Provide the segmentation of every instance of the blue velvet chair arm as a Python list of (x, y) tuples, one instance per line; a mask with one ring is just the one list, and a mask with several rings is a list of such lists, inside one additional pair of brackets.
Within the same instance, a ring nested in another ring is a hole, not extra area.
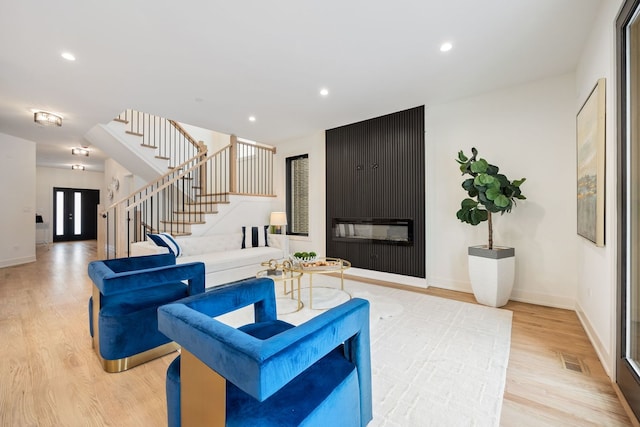
[(249, 305), (254, 304), (255, 322), (263, 322), (277, 319), (276, 303), (273, 279), (265, 278), (256, 278), (249, 280), (243, 280), (215, 287), (202, 295), (196, 295), (180, 300), (180, 303), (198, 312), (205, 314), (209, 317), (216, 317), (239, 309)]
[(105, 262), (99, 261), (94, 261), (89, 264), (88, 269), (88, 274), (103, 295), (111, 295), (134, 290), (155, 287), (164, 284), (182, 281), (187, 281), (189, 294), (194, 294), (204, 292), (205, 282), (205, 269), (203, 263), (197, 262), (177, 265), (172, 264), (131, 271), (115, 272), (109, 268)]
[(264, 340), (260, 340), (197, 311), (193, 307), (202, 307), (211, 304), (216, 305), (217, 296), (213, 291), (194, 298), (187, 298), (189, 304), (175, 303), (160, 307), (158, 311), (159, 331), (180, 344), (209, 367), (258, 400), (262, 402), (302, 372), (344, 342), (345, 357), (356, 365), (360, 386), (361, 420), (370, 420), (372, 415), (371, 400), (371, 375), (369, 339), (369, 301), (355, 298), (318, 316), (303, 324)]
[(128, 271), (148, 269), (150, 268), (176, 264), (176, 257), (171, 253), (159, 254), (135, 257), (118, 258), (100, 261), (115, 273), (119, 273)]

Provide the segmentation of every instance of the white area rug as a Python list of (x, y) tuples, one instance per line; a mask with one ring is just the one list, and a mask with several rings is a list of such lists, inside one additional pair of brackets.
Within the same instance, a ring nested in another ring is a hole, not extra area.
[[(345, 281), (345, 289), (351, 296), (367, 299), (371, 305), (371, 337), (373, 389), (373, 419), (368, 426), (401, 427), (434, 426), (499, 426), (510, 346), (512, 312), (508, 311), (352, 281)], [(309, 310), (306, 305), (300, 312), (278, 315), (283, 320), (297, 325), (323, 311)], [(316, 292), (316, 284), (314, 279), (314, 307), (322, 306), (324, 297), (342, 299), (339, 292), (324, 291)], [(226, 318), (229, 323), (237, 325), (250, 322), (246, 317), (249, 312)], [(317, 286), (329, 286), (339, 289), (339, 279), (327, 276)], [(276, 283), (276, 290), (280, 299), (283, 285)], [(308, 289), (302, 289), (303, 300), (308, 299)]]

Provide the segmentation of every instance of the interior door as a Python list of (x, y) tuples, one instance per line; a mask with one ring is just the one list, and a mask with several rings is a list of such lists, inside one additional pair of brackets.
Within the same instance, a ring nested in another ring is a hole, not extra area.
[(623, 5), (616, 22), (617, 44), (617, 81), (618, 115), (617, 125), (618, 139), (618, 192), (617, 196), (618, 206), (618, 314), (619, 318), (616, 381), (636, 416), (640, 418), (640, 20), (639, 16), (640, 0), (627, 0)]
[(53, 210), (54, 214), (53, 227), (53, 242), (97, 239), (97, 207), (99, 203), (99, 190), (64, 188), (53, 187)]

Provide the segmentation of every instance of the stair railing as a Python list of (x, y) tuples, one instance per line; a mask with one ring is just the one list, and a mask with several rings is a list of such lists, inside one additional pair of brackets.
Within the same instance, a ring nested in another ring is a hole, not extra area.
[(199, 144), (181, 125), (173, 120), (150, 114), (141, 112), (131, 109), (127, 109), (118, 115), (114, 120), (126, 124), (126, 134), (140, 136), (142, 139), (141, 145), (147, 147), (156, 149), (156, 158), (168, 160), (170, 169), (194, 157), (200, 149)]
[(209, 213), (217, 213), (217, 204), (229, 202), (229, 194), (236, 194), (273, 197), (273, 159), (275, 148), (239, 140), (232, 134), (230, 144), (209, 156), (204, 145), (200, 143), (200, 151), (194, 156), (151, 183), (105, 209), (99, 216), (98, 251), (99, 259), (131, 256), (131, 243), (146, 240), (146, 233), (167, 232), (175, 236), (191, 234), (191, 225), (205, 222), (205, 215)]

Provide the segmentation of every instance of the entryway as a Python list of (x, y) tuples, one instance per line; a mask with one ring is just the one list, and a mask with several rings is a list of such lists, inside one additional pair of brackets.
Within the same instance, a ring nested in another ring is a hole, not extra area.
[(53, 242), (97, 239), (97, 207), (99, 203), (99, 190), (53, 187)]

